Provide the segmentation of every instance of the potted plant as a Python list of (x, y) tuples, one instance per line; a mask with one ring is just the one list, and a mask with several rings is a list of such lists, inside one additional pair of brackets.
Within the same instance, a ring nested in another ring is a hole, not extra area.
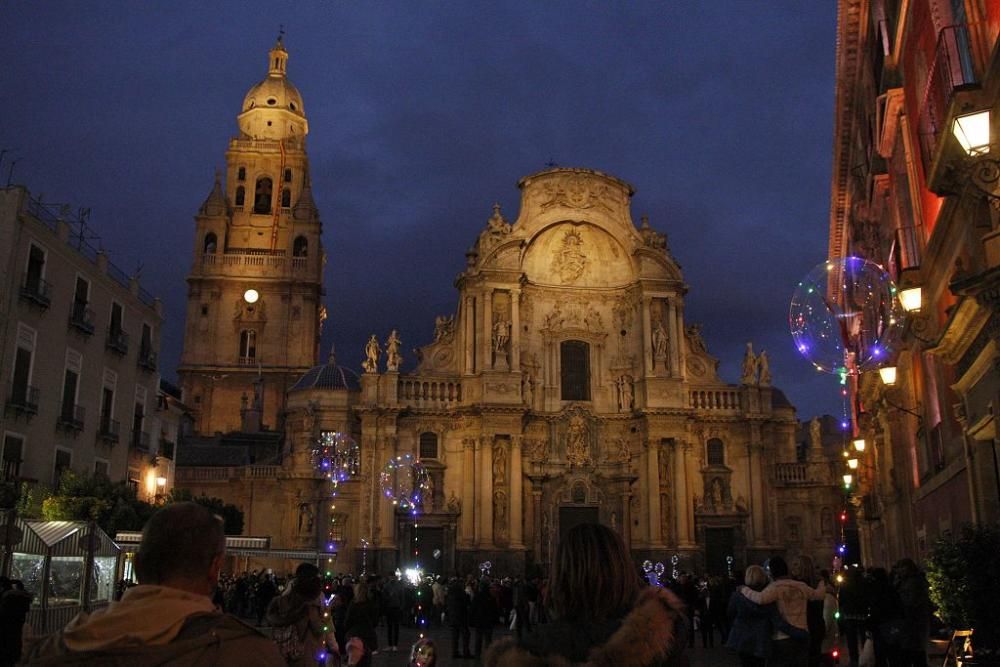
[(939, 539), (934, 546), (927, 562), (927, 574), (931, 600), (936, 607), (939, 618), (953, 629), (972, 629), (973, 659), (962, 664), (989, 665), (1000, 665), (1000, 615), (997, 604), (1000, 597), (1000, 526), (964, 526), (959, 536)]

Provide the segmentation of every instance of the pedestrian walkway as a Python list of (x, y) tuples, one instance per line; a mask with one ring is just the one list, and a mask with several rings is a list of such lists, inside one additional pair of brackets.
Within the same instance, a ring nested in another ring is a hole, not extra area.
[[(711, 648), (705, 649), (698, 647), (686, 649), (686, 654), (689, 658), (690, 667), (737, 667), (739, 660), (733, 652), (723, 648)], [(374, 656), (373, 667), (405, 667), (409, 658), (409, 648), (419, 638), (414, 628), (402, 627), (400, 635), (400, 645), (398, 653), (381, 650)], [(435, 641), (438, 651), (438, 666), (443, 667), (476, 667), (482, 663), (474, 659), (452, 659), (449, 628), (432, 627), (427, 635)], [(497, 627), (494, 633), (494, 640), (513, 635), (510, 631)], [(384, 626), (378, 628), (380, 642), (385, 640)]]

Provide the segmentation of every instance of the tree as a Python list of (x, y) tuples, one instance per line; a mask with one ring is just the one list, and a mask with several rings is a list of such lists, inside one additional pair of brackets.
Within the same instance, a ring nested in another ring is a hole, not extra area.
[(221, 517), (224, 523), (224, 531), (226, 535), (242, 535), (244, 523), (244, 514), (236, 505), (226, 503), (221, 499), (203, 494), (197, 497), (188, 489), (173, 488), (166, 502), (195, 502), (209, 509), (212, 513)]
[(68, 470), (62, 476), (58, 489), (43, 500), (41, 508), (41, 518), (48, 520), (93, 520), (104, 532), (113, 537), (119, 531), (140, 530), (155, 510), (155, 506), (138, 499), (134, 490), (125, 482), (112, 482), (102, 474), (82, 477)]

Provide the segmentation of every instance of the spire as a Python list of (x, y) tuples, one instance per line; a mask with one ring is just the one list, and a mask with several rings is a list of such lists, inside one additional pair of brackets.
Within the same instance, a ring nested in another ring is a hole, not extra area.
[(269, 52), (269, 76), (285, 78), (286, 74), (287, 62), (288, 54), (283, 44), (284, 30), (282, 25), (279, 30), (279, 34), (274, 46)]
[(307, 169), (304, 176), (303, 187), (293, 208), (293, 218), (296, 220), (308, 220), (318, 215), (318, 211), (312, 195), (311, 186), (311, 178)]
[(221, 183), (221, 172), (216, 168), (213, 188), (199, 209), (200, 214), (211, 216), (221, 215), (226, 211), (228, 207)]
[(328, 365), (336, 366), (335, 343), (331, 343), (330, 353), (328, 359)]

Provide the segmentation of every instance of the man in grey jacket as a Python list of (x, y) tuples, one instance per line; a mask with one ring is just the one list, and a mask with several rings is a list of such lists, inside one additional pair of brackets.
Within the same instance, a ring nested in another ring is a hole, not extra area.
[(224, 559), (225, 539), (221, 520), (202, 506), (190, 502), (171, 504), (157, 512), (144, 527), (142, 543), (134, 561), (140, 585), (128, 589), (120, 600), (99, 611), (77, 615), (63, 630), (42, 639), (31, 647), (23, 660), (34, 665), (229, 665), (276, 666), (286, 664), (273, 641), (232, 616), (218, 613), (211, 600)]

